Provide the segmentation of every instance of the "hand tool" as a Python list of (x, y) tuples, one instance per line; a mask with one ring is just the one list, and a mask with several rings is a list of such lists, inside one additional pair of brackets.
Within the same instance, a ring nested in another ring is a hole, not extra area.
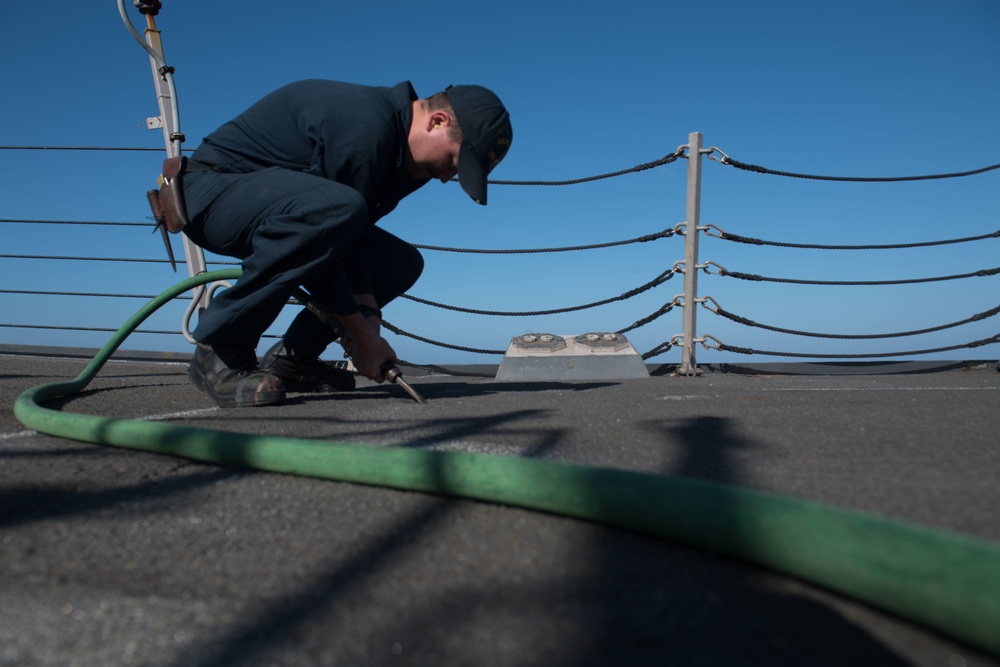
[[(340, 327), (335, 317), (330, 314), (326, 309), (301, 288), (296, 288), (293, 292), (293, 296), (300, 301), (323, 322), (335, 330), (340, 337), (346, 334)], [(380, 368), (388, 381), (399, 385), (417, 402), (421, 404), (428, 403), (425, 399), (403, 379), (402, 374), (398, 367), (390, 361), (386, 361)], [(345, 350), (344, 358), (350, 358)]]
[(168, 230), (164, 211), (159, 196), (159, 191), (151, 189), (147, 191), (147, 196), (156, 225), (154, 233), (158, 230), (161, 232), (162, 237), (172, 269), (176, 272), (177, 270), (176, 261), (168, 234)]
[(401, 371), (394, 365), (390, 364), (381, 366), (387, 380), (399, 385), (416, 401), (421, 404), (427, 404), (426, 400), (403, 379)]

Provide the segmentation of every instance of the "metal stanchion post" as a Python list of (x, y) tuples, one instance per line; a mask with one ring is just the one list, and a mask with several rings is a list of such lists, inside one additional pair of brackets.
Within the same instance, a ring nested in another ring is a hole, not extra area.
[(700, 215), (700, 188), (702, 153), (702, 133), (694, 132), (689, 134), (687, 157), (688, 161), (686, 207), (684, 273), (683, 336), (681, 374), (692, 376), (697, 374), (695, 355), (698, 260), (698, 251)]

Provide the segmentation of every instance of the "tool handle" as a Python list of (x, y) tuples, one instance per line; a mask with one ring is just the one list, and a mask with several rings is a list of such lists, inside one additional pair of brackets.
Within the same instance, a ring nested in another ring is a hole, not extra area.
[(402, 373), (395, 365), (390, 362), (386, 362), (380, 368), (389, 382), (397, 384), (403, 388), (416, 402), (423, 404), (427, 401), (402, 378)]
[(391, 361), (387, 361), (380, 366), (380, 370), (383, 374), (385, 380), (391, 383), (396, 383), (403, 375), (399, 368)]

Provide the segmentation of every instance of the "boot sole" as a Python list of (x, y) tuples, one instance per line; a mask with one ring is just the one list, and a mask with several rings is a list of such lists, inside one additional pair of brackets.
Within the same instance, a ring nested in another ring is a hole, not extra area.
[(333, 393), (351, 391), (355, 389), (356, 385), (352, 378), (340, 385), (333, 385), (326, 383), (319, 384), (306, 382), (302, 382), (278, 377), (284, 385), (285, 391), (289, 393)]

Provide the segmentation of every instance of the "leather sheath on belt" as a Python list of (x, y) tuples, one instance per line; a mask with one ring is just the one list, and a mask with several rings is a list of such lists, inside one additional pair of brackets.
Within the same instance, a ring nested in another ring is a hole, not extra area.
[(159, 190), (147, 190), (147, 195), (154, 218), (158, 225), (164, 226), (172, 233), (180, 232), (188, 222), (183, 191), (183, 176), (186, 166), (187, 158), (182, 156), (168, 158), (164, 160), (162, 173), (159, 179)]

